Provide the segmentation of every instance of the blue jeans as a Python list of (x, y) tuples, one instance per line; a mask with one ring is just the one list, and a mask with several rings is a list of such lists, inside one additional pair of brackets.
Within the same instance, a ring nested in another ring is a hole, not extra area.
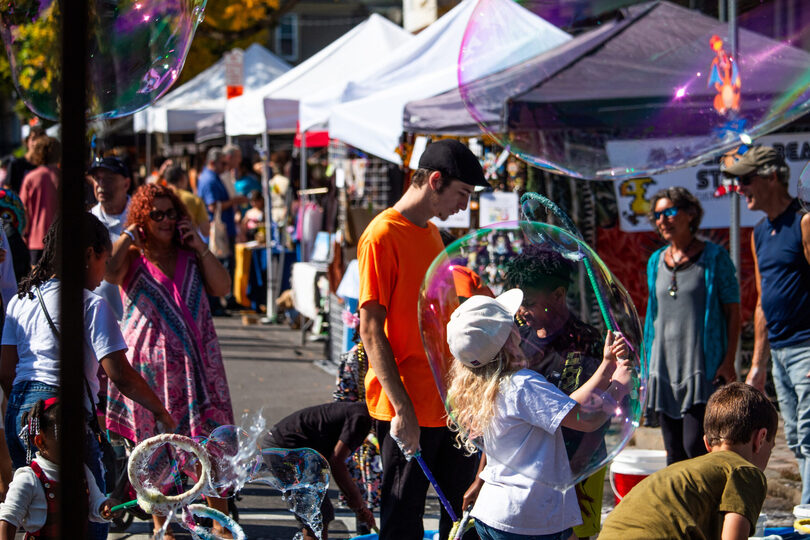
[(32, 408), (40, 400), (45, 400), (58, 395), (58, 388), (36, 381), (26, 381), (18, 383), (13, 386), (11, 394), (8, 398), (7, 411), (4, 419), (6, 440), (14, 469), (20, 468), (28, 465), (25, 447), (18, 435), (22, 427), (22, 416)]
[[(13, 467), (17, 469), (28, 465), (25, 447), (18, 435), (22, 427), (22, 416), (32, 408), (38, 401), (54, 397), (58, 394), (58, 388), (36, 381), (27, 381), (15, 384), (9, 397), (6, 414), (4, 419), (6, 428), (5, 435)], [(98, 442), (88, 428), (85, 443), (85, 462), (92, 474), (97, 485), (102, 493), (106, 493), (100, 447)], [(105, 523), (97, 523), (89, 522), (87, 539), (98, 540), (106, 540), (108, 533), (109, 525)]]
[(802, 483), (801, 504), (810, 504), (810, 380), (807, 376), (810, 371), (810, 341), (794, 346), (772, 349), (771, 353), (773, 362), (773, 377), (781, 412), (784, 422), (784, 431), (788, 446), (797, 457)]
[(573, 533), (573, 529), (571, 528), (555, 533), (539, 535), (524, 535), (502, 531), (489, 526), (480, 521), (476, 520), (475, 524), (475, 528), (481, 540), (567, 540)]

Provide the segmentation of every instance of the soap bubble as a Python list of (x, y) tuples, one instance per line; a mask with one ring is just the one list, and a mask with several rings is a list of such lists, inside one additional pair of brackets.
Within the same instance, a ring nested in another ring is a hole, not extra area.
[(209, 436), (202, 443), (210, 458), (212, 465), (209, 483), (215, 492), (214, 495), (221, 495), (230, 489), (237, 490), (244, 484), (258, 463), (260, 448), (248, 432), (234, 425), (223, 425), (214, 429)]
[(799, 178), (797, 190), (797, 196), (802, 207), (805, 211), (810, 212), (810, 163), (804, 167)]
[[(128, 471), (134, 481), (148, 490), (155, 490), (167, 496), (174, 496), (187, 492), (188, 484), (186, 471), (194, 471), (197, 460), (194, 454), (181, 448), (172, 442), (166, 442), (152, 446), (148, 458), (142, 462), (140, 467)], [(162, 515), (167, 515), (166, 508), (159, 505), (152, 511)], [(195, 475), (191, 482), (196, 483), (199, 475)]]
[[(668, 2), (633, 2), (614, 0), (527, 1), (521, 3), (535, 13), (551, 17), (552, 22), (583, 25), (589, 17), (603, 17), (591, 21), (592, 28), (551, 50), (489, 76), (478, 68), (481, 58), (486, 58), (491, 43), (511, 39), (515, 24), (506, 17), (498, 17), (500, 1), (479, 0), (463, 39), (458, 72), (460, 93), (469, 113), (486, 133), (528, 163), (555, 172), (586, 179), (623, 179), (653, 174), (699, 163), (774, 130), (806, 114), (810, 106), (810, 54), (797, 46), (799, 35), (776, 39), (768, 36), (774, 32), (775, 21), (785, 18), (778, 2), (770, 2), (740, 14), (736, 59), (733, 55), (728, 24)], [(604, 13), (618, 7), (621, 16), (609, 17)]]
[[(88, 118), (115, 118), (131, 114), (149, 105), (165, 93), (179, 76), (197, 26), (203, 17), (206, 0), (119, 0), (111, 1), (90, 0), (89, 5), (88, 98)], [(62, 81), (71, 81), (71, 74), (62, 74), (60, 70), (61, 45), (59, 38), (61, 15), (58, 2), (54, 0), (26, 1), (5, 0), (0, 3), (0, 31), (10, 61), (13, 78), (18, 91), (27, 106), (38, 116), (52, 120), (59, 120), (59, 92)]]
[(330, 474), (329, 465), (325, 458), (315, 450), (307, 448), (294, 449), (266, 448), (261, 451), (261, 461), (251, 477), (251, 482), (262, 483), (282, 492), (283, 500), (287, 503), (289, 510), (299, 517), (319, 538), (323, 528), (320, 507), (328, 489)]
[[(567, 395), (583, 385), (602, 362), (604, 340), (608, 329), (622, 334), (626, 340), (634, 369), (624, 392), (603, 394), (601, 390), (593, 394), (581, 408), (585, 416), (596, 419), (595, 430), (587, 433), (564, 429), (563, 433), (571, 471), (548, 471), (536, 466), (543, 458), (519, 463), (497, 449), (486, 452), (488, 457), (532, 479), (561, 490), (567, 489), (605, 466), (626, 444), (640, 421), (646, 389), (647, 371), (642, 362), (642, 327), (629, 294), (600, 259), (582, 240), (555, 226), (532, 221), (499, 223), (460, 238), (435, 259), (427, 274), (419, 297), (419, 320), (423, 341), (439, 392), (452, 419), (457, 414), (447, 397), (452, 359), (447, 343), (447, 324), (453, 311), (472, 294), (497, 295), (516, 286), (523, 291), (523, 303), (516, 317), (526, 366), (538, 372)], [(473, 442), (483, 450), (483, 438), (477, 435)]]

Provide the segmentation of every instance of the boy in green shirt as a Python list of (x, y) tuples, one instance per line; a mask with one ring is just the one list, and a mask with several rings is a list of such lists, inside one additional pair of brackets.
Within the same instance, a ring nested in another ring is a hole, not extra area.
[(709, 398), (704, 419), (705, 441), (709, 454), (674, 464), (646, 478), (631, 490), (607, 518), (599, 536), (599, 540), (705, 539), (743, 540), (753, 533), (766, 493), (766, 480), (763, 472), (768, 462), (774, 445), (778, 420), (776, 410), (764, 394), (750, 386), (735, 382), (722, 387)]

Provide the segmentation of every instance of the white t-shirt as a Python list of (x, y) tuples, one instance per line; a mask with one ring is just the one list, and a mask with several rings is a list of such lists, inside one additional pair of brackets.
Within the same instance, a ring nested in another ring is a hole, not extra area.
[(17, 283), (13, 265), (13, 259), (9, 243), (2, 225), (0, 225), (0, 249), (5, 250), (5, 260), (0, 265), (0, 295), (2, 295), (3, 304), (6, 308), (11, 299), (17, 291)]
[[(128, 197), (124, 212), (120, 214), (109, 214), (105, 213), (100, 203), (96, 205), (91, 209), (91, 213), (97, 217), (108, 229), (111, 242), (114, 244), (118, 239), (122, 233), (127, 220), (130, 198)], [(92, 291), (106, 300), (115, 315), (117, 320), (121, 320), (123, 316), (123, 305), (120, 290), (118, 286), (103, 280), (98, 288)]]
[[(16, 470), (5, 500), (0, 506), (0, 520), (6, 521), (17, 528), (21, 527), (28, 532), (36, 532), (44, 526), (47, 518), (47, 503), (45, 493), (41, 483), (29, 465)], [(97, 486), (89, 469), (84, 465), (89, 492), (89, 520), (95, 522), (105, 522), (99, 512), (100, 506), (106, 499)], [(59, 480), (59, 466), (44, 458), (37, 452), (35, 460), (47, 478), (55, 481)]]
[[(54, 386), (59, 386), (60, 354), (58, 340), (51, 328), (35, 294), (34, 298), (14, 296), (8, 306), (1, 344), (17, 346), (18, 361), (14, 383), (33, 380)], [(84, 373), (96, 402), (99, 389), (97, 373), (99, 360), (116, 351), (127, 351), (127, 346), (114, 315), (105, 301), (93, 292), (84, 290), (85, 359)], [(49, 314), (55, 325), (59, 330), (59, 280), (52, 279), (39, 286)]]
[(502, 381), (496, 403), (496, 413), (484, 435), (484, 445), (488, 463), (480, 476), (484, 483), (471, 515), (491, 527), (507, 532), (524, 535), (551, 534), (581, 524), (581, 515), (574, 489), (570, 489), (563, 493), (536, 479), (543, 477), (549, 484), (570, 478), (571, 472), (560, 427), (560, 423), (576, 403), (538, 373), (527, 369), (522, 369)]

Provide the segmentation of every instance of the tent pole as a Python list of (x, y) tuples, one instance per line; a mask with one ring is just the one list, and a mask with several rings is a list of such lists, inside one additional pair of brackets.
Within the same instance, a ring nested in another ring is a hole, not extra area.
[(306, 130), (301, 131), (301, 139), (300, 154), (301, 158), (300, 165), (300, 180), (299, 184), (301, 190), (307, 189), (307, 179), (306, 144)]
[[(729, 239), (730, 255), (739, 279), (740, 273), (741, 256), (740, 231), (740, 196), (733, 192), (730, 197), (731, 201), (730, 218)], [(739, 65), (738, 60), (738, 42), (737, 11), (736, 0), (728, 0), (728, 8), (727, 12), (728, 18), (731, 55), (733, 61)], [(738, 343), (735, 359), (735, 369), (737, 373), (741, 373), (742, 363), (741, 351)]]
[(146, 159), (145, 168), (145, 173), (147, 178), (151, 172), (151, 137), (151, 132), (147, 129), (145, 132), (146, 141), (145, 142), (145, 161)]
[(268, 159), (269, 158), (268, 139), (267, 131), (263, 131), (262, 136), (261, 158), (262, 160), (262, 189), (264, 198), (266, 269), (266, 317), (261, 321), (269, 323), (276, 321), (276, 308), (274, 294), (275, 290), (273, 265), (272, 242), (271, 190), (269, 183), (271, 177), (270, 175)]

